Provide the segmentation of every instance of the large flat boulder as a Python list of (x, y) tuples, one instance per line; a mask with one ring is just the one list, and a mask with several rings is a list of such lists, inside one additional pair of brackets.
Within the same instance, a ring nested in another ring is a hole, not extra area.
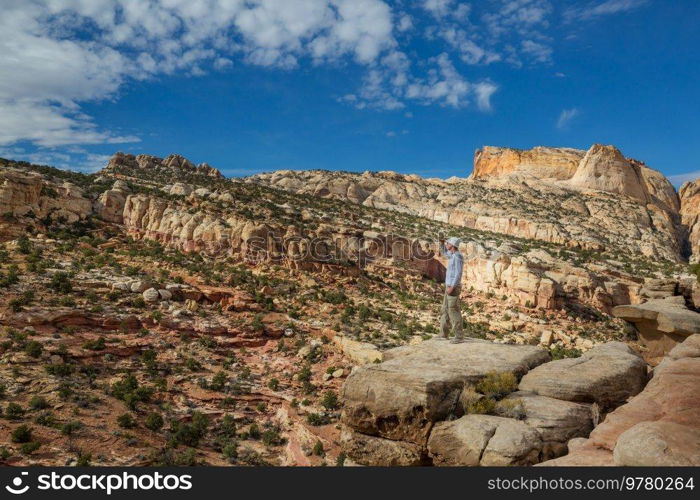
[(512, 372), (519, 376), (550, 359), (549, 353), (540, 347), (497, 344), (485, 341), (471, 340), (458, 345), (436, 340), (432, 340), (413, 346), (407, 346), (385, 352), (383, 363), (356, 368), (347, 379), (343, 389), (344, 410), (342, 418), (344, 423), (355, 430), (365, 434), (424, 445), (434, 423), (446, 419), (454, 413), (461, 414), (457, 404), (461, 392), (466, 384), (477, 382), (490, 372)]
[(519, 402), (522, 410), (522, 421), (539, 432), (543, 443), (542, 450), (542, 459), (548, 459), (557, 457), (567, 453), (567, 444), (571, 439), (579, 437), (587, 437), (593, 428), (593, 418), (590, 404), (569, 402), (525, 392), (518, 391), (506, 397), (504, 401)]
[(589, 438), (572, 449), (568, 455), (542, 464), (555, 466), (602, 465), (643, 465), (650, 466), (679, 465), (700, 465), (700, 438), (700, 334), (695, 334), (672, 350), (664, 360), (654, 370), (652, 379), (643, 391), (608, 415), (603, 422), (592, 431)]
[(639, 305), (624, 305), (615, 307), (612, 312), (614, 316), (618, 317), (634, 324), (638, 331), (640, 340), (647, 349), (649, 357), (659, 357), (663, 356), (689, 336), (700, 332), (700, 313), (689, 310), (685, 304), (684, 296), (674, 296), (662, 299), (653, 299)]
[(539, 366), (525, 375), (519, 385), (519, 390), (566, 401), (589, 403), (596, 403), (604, 410), (612, 409), (625, 402), (628, 398), (637, 394), (643, 389), (647, 381), (647, 366), (643, 359), (628, 346), (619, 342), (611, 342), (594, 348), (579, 357), (559, 360)]
[(433, 430), (428, 441), (428, 449), (434, 465), (461, 466), (502, 466), (531, 465), (538, 462), (542, 448), (542, 441), (538, 432), (523, 422), (509, 418), (487, 415), (466, 415), (457, 420), (438, 423)]

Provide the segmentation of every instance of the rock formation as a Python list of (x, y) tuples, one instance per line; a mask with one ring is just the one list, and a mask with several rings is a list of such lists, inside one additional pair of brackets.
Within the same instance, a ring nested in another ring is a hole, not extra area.
[(634, 160), (624, 158), (620, 151), (611, 146), (593, 145), (588, 152), (566, 148), (535, 148), (529, 151), (489, 147), (476, 152), (473, 172), (469, 179), (438, 180), (387, 172), (356, 174), (319, 171), (283, 171), (252, 176), (247, 181), (296, 193), (349, 201), (371, 207), (397, 211), (469, 228), (596, 251), (631, 251), (651, 257), (678, 261), (682, 260), (683, 246), (678, 197), (673, 187), (663, 175)]
[(643, 391), (608, 415), (603, 423), (594, 429), (587, 440), (575, 440), (569, 444), (570, 453), (560, 458), (542, 463), (546, 466), (609, 465), (632, 466), (700, 466), (700, 335), (694, 334), (674, 348), (659, 366), (654, 369), (652, 379)]
[[(345, 404), (342, 420), (347, 427), (344, 433), (344, 449), (353, 460), (366, 465), (414, 464), (457, 465), (530, 465), (566, 453), (566, 443), (576, 437), (586, 437), (593, 427), (594, 404), (598, 412), (613, 409), (641, 391), (647, 380), (646, 363), (622, 343), (611, 343), (596, 347), (580, 358), (551, 361), (545, 351), (531, 346), (508, 346), (473, 340), (457, 346), (435, 340), (413, 346), (402, 347), (384, 352), (384, 362), (355, 369), (348, 378), (343, 389)], [(490, 372), (509, 373), (522, 378), (518, 390), (507, 396), (495, 410), (496, 415), (471, 414), (464, 401), (475, 396), (474, 389)]]
[(637, 305), (628, 305), (618, 306), (613, 309), (613, 315), (634, 324), (639, 334), (639, 338), (647, 349), (649, 357), (662, 357), (678, 344), (683, 342), (688, 336), (700, 333), (700, 313), (687, 309), (684, 296), (671, 296), (663, 299), (653, 299)]

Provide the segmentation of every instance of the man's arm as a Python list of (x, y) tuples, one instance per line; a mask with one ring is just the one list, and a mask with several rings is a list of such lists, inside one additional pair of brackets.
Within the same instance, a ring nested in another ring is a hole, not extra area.
[(443, 238), (442, 237), (439, 241), (439, 253), (444, 257), (449, 257), (449, 255), (445, 246), (445, 241), (447, 241)]

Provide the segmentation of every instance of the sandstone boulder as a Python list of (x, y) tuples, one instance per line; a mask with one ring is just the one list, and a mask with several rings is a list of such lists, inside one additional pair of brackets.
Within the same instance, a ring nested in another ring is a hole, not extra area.
[(617, 306), (613, 310), (613, 315), (634, 324), (638, 331), (640, 340), (649, 350), (648, 354), (652, 357), (658, 357), (666, 354), (677, 345), (683, 342), (689, 335), (700, 333), (700, 313), (689, 310), (685, 304), (684, 296), (675, 296), (664, 299), (654, 299), (638, 305)]
[(593, 430), (586, 442), (577, 442), (568, 455), (540, 464), (550, 466), (609, 465), (700, 465), (698, 433), (700, 429), (700, 334), (695, 334), (673, 349), (653, 371), (653, 377), (644, 390), (627, 403), (606, 416), (605, 420)]
[(341, 436), (341, 448), (351, 459), (359, 464), (385, 467), (425, 465), (427, 461), (423, 447), (415, 444), (401, 441), (396, 441), (358, 433), (344, 426)]
[(346, 380), (343, 390), (344, 408), (342, 417), (345, 424), (362, 433), (424, 445), (434, 422), (444, 420), (455, 411), (459, 413), (457, 402), (464, 386), (478, 381), (488, 373), (494, 371), (515, 373), (519, 376), (536, 366), (549, 360), (549, 354), (539, 347), (496, 344), (471, 339), (463, 344), (455, 345), (434, 339), (417, 345), (398, 348), (384, 352), (384, 363), (364, 366), (354, 370)]
[(587, 437), (593, 428), (593, 417), (591, 405), (566, 401), (519, 391), (506, 397), (504, 401), (517, 402), (522, 406), (523, 422), (538, 431), (542, 441), (542, 459), (548, 459), (557, 457), (567, 453), (567, 442), (578, 437)]
[(520, 390), (567, 401), (587, 403), (597, 403), (602, 409), (611, 409), (625, 402), (628, 398), (637, 394), (644, 388), (647, 380), (647, 364), (628, 345), (618, 342), (611, 342), (594, 348), (577, 358), (563, 359), (542, 365), (532, 370), (523, 377), (519, 386)]
[(542, 441), (538, 432), (521, 421), (491, 415), (466, 415), (457, 420), (438, 423), (431, 433), (428, 443), (428, 449), (434, 465), (471, 466), (497, 466), (530, 465), (538, 462), (542, 446)]
[(142, 293), (144, 300), (148, 303), (155, 303), (159, 301), (161, 297), (157, 289), (153, 288), (150, 288), (146, 290)]
[(654, 422), (642, 422), (630, 428), (619, 436), (613, 452), (613, 458), (616, 465), (623, 466), (697, 466), (700, 462), (700, 427), (693, 427), (665, 421), (656, 421)]

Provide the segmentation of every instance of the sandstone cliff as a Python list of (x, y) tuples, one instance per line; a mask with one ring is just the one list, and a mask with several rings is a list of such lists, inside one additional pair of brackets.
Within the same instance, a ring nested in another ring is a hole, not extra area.
[(678, 195), (663, 175), (633, 160), (626, 160), (615, 147), (595, 145), (587, 152), (572, 149), (538, 148), (528, 151), (487, 147), (476, 153), (473, 175), (468, 179), (425, 179), (388, 172), (358, 174), (318, 171), (283, 171), (252, 176), (246, 181), (296, 193), (349, 201), (371, 207), (401, 212), (469, 228), (596, 251), (603, 251), (630, 256), (635, 254), (681, 262), (684, 246), (680, 224)]

